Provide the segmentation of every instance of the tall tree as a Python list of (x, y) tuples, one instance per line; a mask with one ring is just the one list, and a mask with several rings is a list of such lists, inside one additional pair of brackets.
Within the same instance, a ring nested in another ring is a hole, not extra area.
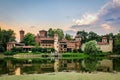
[(7, 46), (7, 43), (13, 41), (15, 41), (15, 35), (14, 31), (10, 29), (8, 30), (2, 30), (0, 27), (0, 49), (1, 47), (0, 52), (1, 52), (5, 51)]
[(77, 34), (78, 35), (82, 38), (82, 42), (85, 43), (87, 40), (88, 33), (83, 30), (84, 31), (78, 31)]
[(50, 37), (54, 37), (54, 31), (51, 27), (48, 31), (48, 34), (46, 34)]
[(67, 34), (65, 35), (65, 39), (69, 40), (73, 40), (72, 39), (71, 35)]
[(101, 36), (97, 35), (98, 34), (92, 31), (90, 31), (88, 35), (88, 41), (94, 40), (99, 41), (101, 40)]
[(59, 39), (63, 39), (64, 38), (64, 34), (62, 29), (54, 29), (50, 28), (48, 31), (48, 36), (50, 37), (54, 37), (54, 34), (57, 33), (58, 33)]
[(119, 54), (120, 54), (120, 31), (116, 36), (114, 42), (114, 53)]
[(35, 36), (33, 34), (29, 33), (28, 33), (24, 36), (23, 41), (24, 44), (25, 42), (25, 45), (34, 46), (35, 44)]

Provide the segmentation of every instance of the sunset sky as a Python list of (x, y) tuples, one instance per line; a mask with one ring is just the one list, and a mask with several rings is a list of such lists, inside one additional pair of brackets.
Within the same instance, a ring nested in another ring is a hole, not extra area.
[(120, 0), (0, 0), (0, 27), (3, 29), (12, 29), (15, 31), (17, 40), (19, 41), (19, 30), (23, 29), (24, 30), (27, 32), (32, 32), (33, 34), (37, 34), (39, 30), (43, 29), (47, 30), (50, 28), (59, 28), (63, 29), (65, 33), (68, 33), (72, 35), (75, 35), (76, 32), (80, 30), (84, 30), (90, 32), (88, 31), (93, 31), (101, 35), (112, 32), (113, 33), (115, 34), (119, 32), (120, 28)]

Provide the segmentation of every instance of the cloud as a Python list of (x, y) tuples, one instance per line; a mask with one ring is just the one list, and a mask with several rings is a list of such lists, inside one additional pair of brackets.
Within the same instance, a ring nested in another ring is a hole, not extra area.
[(35, 28), (37, 26), (30, 26), (30, 28)]
[(109, 25), (107, 24), (103, 24), (100, 26), (106, 30), (111, 30), (113, 28)]
[(111, 32), (115, 33), (118, 32), (120, 29), (120, 27), (117, 26), (120, 25), (120, 0), (111, 0), (111, 1), (102, 6), (100, 10), (97, 10), (99, 11), (93, 14), (89, 13), (90, 14), (84, 14), (81, 19), (73, 19), (74, 25), (71, 26), (71, 29), (81, 29), (88, 30), (88, 29), (92, 31), (96, 30), (97, 32), (101, 31), (102, 33), (106, 32), (107, 29), (110, 33)]
[(69, 28), (75, 29), (86, 28), (92, 26), (90, 25), (73, 25)]
[(69, 34), (73, 36), (77, 35), (76, 34), (76, 31), (72, 30), (68, 30), (64, 31), (66, 33), (64, 34)]
[(97, 15), (93, 14), (86, 14), (84, 15), (83, 15), (81, 19), (73, 19), (73, 23), (74, 22), (78, 25), (88, 25), (94, 23), (96, 20), (97, 22), (98, 17), (97, 19)]

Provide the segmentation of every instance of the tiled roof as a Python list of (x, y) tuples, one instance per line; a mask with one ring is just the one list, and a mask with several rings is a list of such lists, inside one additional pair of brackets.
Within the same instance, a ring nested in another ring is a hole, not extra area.
[(19, 44), (24, 45), (24, 43), (20, 43), (13, 41), (14, 42), (9, 42), (6, 44)]
[(48, 32), (45, 30), (41, 30), (38, 32)]
[(35, 46), (23, 46), (23, 48), (33, 48)]
[(109, 43), (101, 42), (97, 42), (98, 45), (107, 45)]
[(106, 39), (108, 38), (104, 36), (103, 38), (102, 36), (102, 39)]
[(54, 38), (40, 38), (40, 40), (54, 40)]
[(69, 40), (64, 39), (62, 40), (58, 41), (60, 42), (67, 42)]
[(80, 36), (78, 35), (76, 35), (75, 38), (80, 38)]

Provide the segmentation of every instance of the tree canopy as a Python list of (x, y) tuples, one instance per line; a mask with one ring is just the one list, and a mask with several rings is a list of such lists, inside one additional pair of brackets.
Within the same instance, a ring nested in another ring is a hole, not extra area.
[(93, 41), (86, 42), (85, 44), (84, 53), (92, 55), (90, 54), (95, 54), (100, 50), (97, 48), (97, 44), (96, 41), (93, 40)]
[(8, 42), (15, 41), (15, 35), (14, 31), (10, 29), (8, 30), (2, 30), (0, 27), (0, 52), (2, 52), (6, 50), (7, 44)]
[(34, 46), (35, 44), (35, 36), (33, 34), (29, 33), (28, 33), (24, 36), (23, 41), (24, 44), (25, 42), (25, 45), (29, 46), (27, 45), (31, 46)]
[(83, 30), (84, 31), (78, 31), (77, 34), (78, 35), (82, 38), (82, 42), (84, 43), (88, 41), (87, 40), (88, 33)]
[(71, 35), (67, 34), (65, 35), (65, 39), (69, 40), (73, 40), (72, 39)]
[(64, 33), (62, 29), (54, 29), (50, 28), (48, 31), (48, 36), (50, 37), (54, 37), (54, 34), (57, 33), (58, 33), (59, 38), (60, 40), (64, 38)]
[(114, 53), (119, 54), (120, 54), (120, 32), (115, 36), (114, 45)]

